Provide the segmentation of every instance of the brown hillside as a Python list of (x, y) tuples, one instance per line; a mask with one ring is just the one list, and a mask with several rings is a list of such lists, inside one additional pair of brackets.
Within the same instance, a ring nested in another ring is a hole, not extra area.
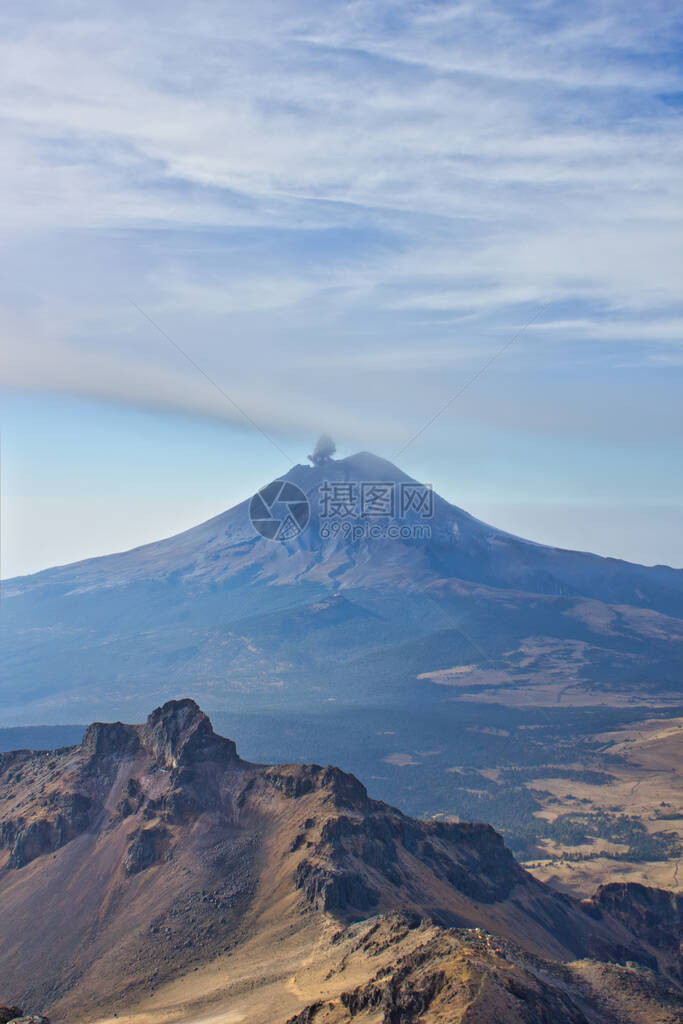
[[(0, 756), (0, 937), (2, 948), (2, 1002), (33, 1006), (59, 1023), (91, 1020), (137, 1007), (135, 1021), (210, 1020), (196, 1015), (199, 1004), (225, 1006), (225, 999), (245, 999), (245, 988), (274, 993), (274, 1005), (264, 1013), (272, 1024), (304, 1012), (317, 1024), (349, 1019), (400, 1022), (418, 1018), (376, 1015), (387, 1005), (387, 987), (406, 992), (437, 985), (429, 998), (474, 1004), (459, 987), (466, 974), (474, 993), (479, 977), (462, 928), (481, 928), (499, 937), (475, 952), (501, 1006), (528, 988), (525, 1005), (554, 1006), (556, 984), (569, 985), (558, 964), (586, 958), (626, 965), (641, 978), (657, 978), (669, 993), (679, 970), (680, 899), (638, 886), (604, 887), (591, 901), (579, 902), (540, 883), (518, 865), (497, 834), (488, 825), (420, 823), (369, 797), (359, 780), (330, 766), (258, 766), (240, 760), (232, 742), (215, 735), (208, 719), (191, 700), (170, 702), (151, 714), (143, 726), (94, 724), (80, 746), (50, 753), (16, 752)], [(340, 982), (337, 952), (371, 925), (351, 925), (371, 917), (391, 947), (392, 927), (403, 933), (385, 975), (358, 969), (358, 995), (342, 998), (350, 972)], [(317, 956), (336, 979), (327, 1005), (307, 1010), (309, 991), (293, 981), (305, 960), (314, 965)], [(429, 948), (411, 961), (417, 928), (385, 916), (397, 912), (428, 921)], [(454, 1015), (427, 1020), (553, 1020), (557, 1017)], [(234, 1020), (259, 1021), (259, 998), (252, 994), (252, 1011)], [(512, 961), (492, 951), (506, 943), (516, 951)], [(574, 967), (571, 985), (591, 987)], [(429, 981), (434, 971), (445, 971), (441, 982)]]

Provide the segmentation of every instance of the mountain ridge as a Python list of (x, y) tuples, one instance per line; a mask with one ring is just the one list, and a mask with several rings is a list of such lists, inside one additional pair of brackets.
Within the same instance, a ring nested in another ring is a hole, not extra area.
[[(218, 736), (196, 702), (185, 698), (156, 709), (142, 725), (93, 723), (79, 746), (45, 753), (19, 752), (0, 755), (0, 932), (4, 948), (3, 1001), (40, 1007), (54, 1022), (92, 1020), (100, 1008), (115, 1007), (123, 1021), (127, 1009), (206, 968), (230, 973), (232, 963), (261, 940), (277, 956), (301, 942), (334, 958), (334, 946), (365, 927), (393, 928), (391, 914), (400, 913), (401, 942), (410, 947), (416, 922), (433, 922), (431, 958), (458, 957), (473, 935), (484, 956), (500, 965), (499, 945), (509, 943), (508, 955), (528, 980), (529, 956), (564, 964), (582, 957), (618, 964), (635, 963), (674, 993), (683, 975), (677, 941), (683, 907), (682, 898), (637, 886), (607, 887), (585, 902), (555, 892), (522, 870), (490, 825), (417, 821), (370, 797), (361, 781), (335, 767), (315, 765), (256, 765), (239, 758), (233, 742)], [(289, 1005), (305, 1013), (305, 998), (289, 994)], [(477, 939), (472, 929), (490, 933), (495, 939)], [(651, 907), (666, 908), (651, 923)]]

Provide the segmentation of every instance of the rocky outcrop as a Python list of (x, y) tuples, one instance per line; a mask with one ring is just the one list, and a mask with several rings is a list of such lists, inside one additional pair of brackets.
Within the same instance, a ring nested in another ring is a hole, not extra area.
[(302, 890), (309, 904), (327, 912), (348, 912), (364, 913), (372, 910), (378, 903), (379, 894), (366, 881), (360, 872), (314, 864), (307, 860), (302, 860), (297, 867), (295, 875), (295, 885), (297, 889)]
[(420, 1019), (446, 985), (446, 976), (443, 970), (429, 971), (417, 982), (411, 984), (406, 978), (410, 970), (409, 966), (404, 964), (389, 978), (381, 981), (375, 980), (350, 992), (343, 992), (340, 997), (340, 1001), (352, 1017), (365, 1010), (381, 1010), (383, 1024), (412, 1024)]
[(367, 813), (360, 815), (347, 814), (328, 819), (321, 830), (320, 840), (314, 849), (317, 855), (341, 866), (353, 858), (377, 872), (394, 887), (406, 882), (401, 866), (401, 850), (428, 865), (435, 873), (468, 897), (486, 903), (505, 900), (516, 884), (524, 879), (524, 874), (498, 833), (487, 825), (458, 825), (423, 823), (406, 818), (398, 812), (390, 812), (381, 804), (375, 804), (363, 793), (361, 807)]
[(128, 875), (136, 874), (167, 858), (169, 854), (169, 831), (163, 826), (153, 826), (141, 829), (135, 834), (125, 856), (124, 863), (124, 869)]
[(159, 764), (168, 769), (195, 764), (200, 761), (212, 760), (220, 764), (238, 760), (235, 742), (216, 735), (209, 719), (192, 699), (177, 701), (170, 701), (150, 714), (145, 725), (140, 729), (140, 737), (145, 748)]
[(114, 755), (119, 757), (132, 756), (139, 748), (139, 738), (135, 726), (127, 725), (120, 722), (114, 723), (93, 723), (87, 729), (84, 735), (81, 747), (82, 751), (89, 760), (93, 760)]
[(403, 987), (392, 982), (378, 983), (371, 983), (363, 988), (350, 993), (342, 993), (341, 1003), (349, 1012), (352, 1017), (367, 1009), (381, 1009), (383, 1013), (383, 1024), (411, 1024), (419, 1019), (430, 1006), (435, 996), (443, 987), (445, 980), (442, 971), (427, 976), (423, 984), (415, 988)]
[(64, 794), (53, 794), (43, 802), (42, 815), (28, 821), (22, 816), (4, 821), (0, 827), (0, 848), (10, 848), (8, 867), (15, 869), (21, 868), (43, 854), (56, 851), (87, 828), (91, 820), (92, 802), (88, 796), (80, 792), (68, 792)]
[(642, 938), (654, 945), (677, 947), (683, 934), (683, 895), (630, 882), (622, 882), (601, 885), (590, 901), (594, 907), (609, 914), (621, 921)]
[(215, 735), (209, 718), (192, 699), (168, 702), (151, 713), (143, 726), (120, 724), (94, 723), (86, 729), (81, 749), (89, 761), (115, 756), (119, 758), (130, 757), (143, 749), (160, 767), (171, 769), (205, 760), (222, 762), (238, 760), (234, 741)]
[(353, 775), (333, 766), (314, 765), (289, 765), (265, 769), (265, 776), (272, 785), (286, 796), (297, 799), (317, 789), (321, 791), (330, 805), (339, 809), (350, 808), (362, 810), (368, 807), (370, 803), (365, 786)]
[[(287, 1024), (330, 1024), (371, 1020), (377, 1024), (504, 1024), (629, 1024), (633, 1021), (655, 1020), (670, 1024), (680, 1020), (680, 988), (634, 965), (624, 969), (588, 961), (567, 965), (559, 964), (530, 955), (515, 944), (480, 929), (444, 928), (432, 921), (411, 919), (403, 914), (380, 915), (336, 933), (331, 943), (337, 954), (320, 985), (320, 997), (291, 1017)], [(349, 975), (357, 981), (353, 988), (343, 985)]]
[[(49, 755), (27, 751), (4, 755), (0, 759), (0, 774), (6, 790), (28, 786), (30, 798), (20, 802), (21, 813), (8, 813), (0, 823), (0, 849), (9, 849), (8, 868), (20, 869), (42, 855), (55, 852), (101, 819), (106, 798), (124, 761), (138, 762), (143, 770), (168, 772), (169, 786), (158, 798), (146, 798), (136, 773), (131, 775), (110, 817), (111, 824), (141, 812), (147, 822), (157, 818), (165, 825), (188, 823), (204, 811), (222, 811), (222, 800), (216, 780), (226, 766), (241, 764), (232, 741), (215, 735), (209, 719), (192, 700), (172, 701), (153, 712), (143, 726), (114, 723), (94, 723), (86, 730), (81, 746)], [(126, 856), (125, 870), (133, 874), (169, 855), (167, 839), (149, 831), (135, 836)], [(66, 778), (77, 778), (78, 789), (61, 790), (49, 765), (64, 765)]]
[(56, 849), (61, 845), (62, 831), (58, 823), (44, 819), (40, 819), (29, 824), (17, 831), (16, 837), (9, 857), (8, 866), (15, 869), (23, 867), (38, 856)]
[(517, 884), (525, 881), (525, 873), (505, 844), (502, 836), (489, 825), (466, 823), (432, 823), (427, 826), (436, 841), (424, 841), (419, 852), (420, 857), (438, 866), (451, 885), (469, 897), (487, 903), (505, 900)]
[(509, 945), (503, 950), (489, 933), (445, 930), (433, 923), (410, 921), (401, 914), (367, 921), (356, 938), (350, 930), (335, 937), (335, 943), (344, 942), (337, 970), (340, 980), (361, 961), (366, 962), (369, 979), (351, 989), (342, 989), (335, 998), (311, 1003), (287, 1024), (337, 1024), (340, 1020), (371, 1019), (380, 1024), (436, 1024), (447, 1021), (457, 1024), (561, 1024), (616, 1024), (624, 1019), (603, 1011), (570, 973), (525, 956), (522, 951)]
[(286, 1024), (313, 1024), (319, 1012), (326, 1004), (321, 1001), (318, 1001), (306, 1007), (299, 1013), (291, 1017), (287, 1020)]
[[(642, 942), (654, 948), (671, 953), (670, 968), (683, 981), (683, 895), (634, 883), (608, 883), (600, 887), (591, 899), (583, 904), (589, 913), (599, 919), (606, 916), (621, 923)], [(656, 967), (656, 962), (647, 965)]]
[(266, 768), (265, 777), (272, 786), (288, 798), (298, 799), (313, 791), (315, 787), (314, 779), (309, 771), (305, 770), (304, 766), (297, 766), (292, 770), (282, 770), (278, 768)]
[(359, 811), (365, 810), (370, 804), (365, 786), (353, 775), (334, 766), (328, 766), (322, 769), (317, 766), (313, 766), (314, 771), (320, 771), (319, 780), (320, 787), (328, 793), (331, 801), (337, 808), (353, 808)]

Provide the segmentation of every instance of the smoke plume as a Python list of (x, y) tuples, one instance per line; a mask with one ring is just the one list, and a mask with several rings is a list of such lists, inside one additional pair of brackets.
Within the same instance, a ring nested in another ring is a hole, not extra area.
[(316, 466), (329, 461), (336, 451), (336, 445), (330, 436), (323, 434), (319, 438), (312, 454), (308, 455), (308, 459)]

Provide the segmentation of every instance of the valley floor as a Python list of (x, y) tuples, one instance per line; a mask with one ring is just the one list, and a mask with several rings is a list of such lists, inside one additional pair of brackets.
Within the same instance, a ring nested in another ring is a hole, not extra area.
[[(612, 841), (601, 836), (587, 836), (585, 842), (572, 842), (569, 830), (566, 841), (543, 839), (539, 844), (547, 855), (526, 860), (525, 867), (542, 880), (566, 891), (587, 896), (605, 881), (629, 881), (677, 891), (683, 886), (683, 718), (644, 720), (626, 728), (597, 736), (602, 744), (596, 757), (611, 779), (598, 785), (566, 778), (544, 778), (542, 772), (527, 784), (538, 795), (543, 809), (538, 816), (555, 823), (563, 817), (579, 831), (582, 822), (602, 822), (605, 832), (618, 815), (625, 815), (642, 826), (642, 857), (633, 857), (633, 843)], [(657, 852), (656, 858), (648, 857), (648, 851)], [(667, 857), (665, 842), (671, 852)]]

